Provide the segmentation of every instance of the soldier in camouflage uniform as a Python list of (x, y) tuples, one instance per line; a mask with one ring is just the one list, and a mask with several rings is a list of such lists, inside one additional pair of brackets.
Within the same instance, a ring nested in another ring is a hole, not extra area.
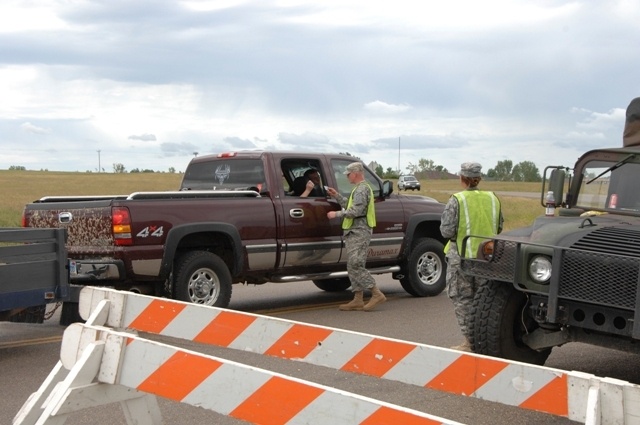
[[(375, 209), (372, 189), (364, 179), (364, 165), (358, 161), (348, 165), (345, 172), (351, 184), (356, 185), (347, 199), (333, 188), (327, 188), (327, 193), (338, 201), (343, 211), (331, 211), (326, 214), (329, 219), (338, 218), (343, 218), (342, 226), (344, 233), (345, 246), (347, 253), (347, 270), (354, 296), (353, 300), (347, 304), (340, 305), (339, 309), (345, 311), (359, 310), (370, 311), (378, 304), (387, 300), (384, 294), (377, 288), (375, 280), (365, 268), (367, 253), (375, 221)], [(368, 303), (364, 304), (363, 295), (365, 289), (371, 290), (372, 296)]]
[[(466, 162), (461, 165), (460, 181), (465, 190), (451, 196), (442, 215), (440, 230), (442, 235), (449, 240), (445, 248), (447, 262), (448, 266), (446, 279), (448, 296), (452, 300), (457, 320), (465, 339), (463, 343), (451, 348), (463, 351), (472, 351), (470, 322), (469, 317), (472, 304), (480, 279), (463, 275), (460, 270), (462, 242), (465, 236), (470, 235), (486, 236), (491, 237), (502, 231), (503, 219), (499, 200), (493, 192), (479, 190), (477, 186), (481, 179), (481, 164), (473, 162)], [(470, 238), (467, 242), (465, 258), (475, 258), (480, 238)]]

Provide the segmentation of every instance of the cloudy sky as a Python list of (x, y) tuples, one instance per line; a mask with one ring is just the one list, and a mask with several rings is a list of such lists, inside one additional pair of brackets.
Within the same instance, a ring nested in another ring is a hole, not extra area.
[(505, 159), (534, 162), (541, 170), (547, 165), (570, 165), (588, 148), (620, 146), (625, 109), (631, 99), (640, 95), (640, 2), (633, 0), (592, 1), (456, 0), (439, 1), (279, 0), (2, 0), (0, 10), (0, 170), (14, 166), (63, 171), (113, 171), (113, 163), (122, 163), (126, 169), (183, 170), (195, 152), (201, 154), (244, 149), (264, 149), (348, 152), (367, 162), (376, 161), (386, 168), (403, 169), (425, 157), (455, 173), (463, 160), (481, 161), (485, 171)]

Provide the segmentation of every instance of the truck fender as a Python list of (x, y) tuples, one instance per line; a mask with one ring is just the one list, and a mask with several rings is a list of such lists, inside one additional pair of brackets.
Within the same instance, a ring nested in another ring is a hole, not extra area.
[(169, 232), (166, 239), (161, 272), (161, 277), (166, 278), (171, 271), (178, 245), (183, 238), (191, 234), (211, 232), (222, 233), (230, 237), (232, 245), (233, 266), (231, 270), (232, 275), (236, 274), (244, 269), (244, 259), (241, 238), (236, 227), (227, 223), (207, 222), (205, 223), (192, 223), (175, 226)]
[[(401, 251), (403, 257), (406, 257), (415, 240), (424, 237), (431, 237), (444, 243), (444, 239), (441, 234), (439, 228), (441, 220), (441, 214), (437, 213), (418, 213), (411, 216), (408, 221), (402, 248)], [(423, 223), (430, 223), (429, 226), (436, 229), (426, 233), (423, 229), (417, 230)]]

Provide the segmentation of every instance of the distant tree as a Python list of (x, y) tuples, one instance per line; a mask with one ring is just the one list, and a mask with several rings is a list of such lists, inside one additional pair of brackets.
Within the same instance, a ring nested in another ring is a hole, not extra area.
[(392, 179), (396, 179), (399, 177), (398, 172), (398, 171), (393, 169), (390, 167), (388, 167), (385, 173), (383, 178)]
[(436, 168), (434, 161), (429, 159), (422, 158), (418, 160), (418, 165), (413, 164), (410, 162), (406, 169), (410, 174), (414, 174), (427, 171), (434, 171)]
[(142, 173), (154, 173), (155, 171), (151, 169), (146, 169), (142, 170)]
[(487, 176), (495, 179), (501, 181), (511, 181), (513, 178), (512, 174), (513, 162), (510, 160), (505, 160), (501, 161), (498, 161), (494, 169), (488, 169)]
[(137, 168), (133, 168), (135, 169), (130, 170), (130, 173), (140, 173), (140, 170)]
[(9, 167), (8, 170), (13, 171), (23, 171), (27, 169), (23, 166), (19, 166), (13, 165)]
[(384, 177), (384, 170), (382, 166), (380, 165), (378, 165), (375, 170), (376, 175), (377, 175), (382, 178)]
[(448, 173), (447, 169), (441, 165), (436, 165), (434, 161), (430, 159), (420, 158), (417, 164), (410, 163), (406, 168), (409, 174), (415, 174), (430, 172), (435, 171)]
[(176, 171), (177, 170), (173, 167), (169, 167), (168, 172), (171, 173), (175, 173)]
[(530, 161), (522, 161), (513, 167), (512, 174), (514, 181), (529, 182), (538, 182), (542, 180), (540, 173), (538, 169), (534, 163)]
[(113, 166), (114, 173), (125, 173), (126, 171), (126, 170), (125, 166), (121, 163), (114, 163)]

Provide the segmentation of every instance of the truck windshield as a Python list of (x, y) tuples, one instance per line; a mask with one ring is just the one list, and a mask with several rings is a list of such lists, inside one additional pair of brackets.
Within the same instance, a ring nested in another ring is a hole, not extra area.
[(586, 164), (583, 170), (582, 181), (575, 206), (585, 209), (606, 210), (640, 211), (640, 193), (636, 188), (636, 183), (640, 177), (640, 164), (630, 161), (634, 158), (628, 157), (619, 162), (605, 161), (592, 161)]
[(181, 190), (256, 190), (263, 193), (267, 190), (266, 186), (263, 163), (260, 159), (235, 159), (223, 158), (218, 160), (213, 160), (205, 162), (195, 162), (190, 164), (185, 172), (181, 186)]

